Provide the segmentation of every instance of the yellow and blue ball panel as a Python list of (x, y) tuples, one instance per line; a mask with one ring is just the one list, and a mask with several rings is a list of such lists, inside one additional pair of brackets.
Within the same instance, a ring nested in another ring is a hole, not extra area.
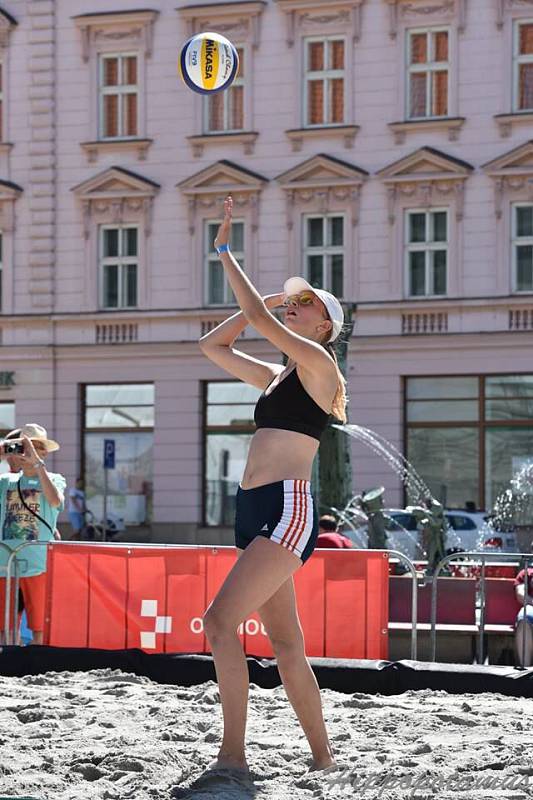
[(205, 32), (191, 37), (184, 45), (181, 51), (179, 62), (180, 74), (186, 85), (194, 91), (203, 94), (209, 94), (225, 90), (230, 86), (236, 76), (239, 64), (237, 51), (230, 41), (220, 34), (213, 32)]

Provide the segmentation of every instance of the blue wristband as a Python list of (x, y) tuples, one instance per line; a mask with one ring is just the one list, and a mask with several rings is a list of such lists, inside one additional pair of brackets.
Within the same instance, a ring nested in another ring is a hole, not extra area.
[(216, 251), (218, 255), (225, 252), (230, 252), (228, 244), (223, 244), (219, 246), (220, 247), (215, 246)]

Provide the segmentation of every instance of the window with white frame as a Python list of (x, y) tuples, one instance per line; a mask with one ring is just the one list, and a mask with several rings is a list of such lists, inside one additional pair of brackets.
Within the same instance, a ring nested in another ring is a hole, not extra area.
[(337, 297), (342, 298), (344, 289), (345, 233), (345, 215), (335, 214), (320, 216), (304, 216), (304, 274), (312, 286), (329, 291)]
[(533, 292), (533, 204), (514, 204), (512, 211), (512, 242), (513, 286), (515, 292)]
[(420, 30), (407, 30), (407, 103), (406, 114), (409, 119), (436, 117), (447, 117), (449, 108), (449, 79), (450, 75), (449, 52), (449, 29), (440, 29)]
[(134, 138), (138, 136), (138, 58), (136, 54), (109, 55), (100, 55), (99, 64), (99, 79), (100, 93), (99, 134), (101, 139)]
[(135, 308), (138, 304), (138, 228), (134, 226), (100, 226), (100, 265), (101, 287), (101, 303), (103, 308), (114, 309)]
[(405, 250), (407, 293), (410, 297), (425, 296), (446, 296), (447, 289), (448, 240), (448, 211), (444, 209), (428, 210), (410, 210), (405, 212)]
[(513, 54), (514, 70), (513, 111), (533, 110), (533, 20), (515, 22), (514, 33)]
[[(220, 222), (206, 221), (204, 231), (204, 245), (206, 300), (206, 305), (224, 305), (235, 304), (236, 300), (224, 272), (222, 264), (213, 244), (219, 227)], [(232, 224), (231, 237), (231, 252), (239, 264), (244, 270), (244, 222), (235, 220)]]
[(334, 37), (320, 38), (304, 38), (304, 126), (308, 127), (341, 124), (345, 123), (345, 92), (346, 48), (344, 38)]
[(234, 132), (243, 131), (245, 126), (244, 119), (245, 66), (245, 55), (243, 47), (238, 47), (239, 66), (237, 76), (229, 89), (209, 95), (204, 97), (204, 132), (209, 133)]

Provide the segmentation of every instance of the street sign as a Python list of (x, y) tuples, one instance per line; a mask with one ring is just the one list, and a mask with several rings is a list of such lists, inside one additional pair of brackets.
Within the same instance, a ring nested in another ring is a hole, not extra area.
[(104, 469), (115, 469), (115, 440), (104, 439)]

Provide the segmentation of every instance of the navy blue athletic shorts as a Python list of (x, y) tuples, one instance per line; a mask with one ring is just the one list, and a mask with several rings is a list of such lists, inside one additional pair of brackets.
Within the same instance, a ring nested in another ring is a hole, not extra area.
[(312, 554), (318, 535), (318, 513), (310, 491), (310, 480), (284, 480), (249, 489), (238, 488), (236, 499), (235, 545), (244, 550), (256, 536), (263, 536), (280, 544), (299, 557), (303, 564)]

